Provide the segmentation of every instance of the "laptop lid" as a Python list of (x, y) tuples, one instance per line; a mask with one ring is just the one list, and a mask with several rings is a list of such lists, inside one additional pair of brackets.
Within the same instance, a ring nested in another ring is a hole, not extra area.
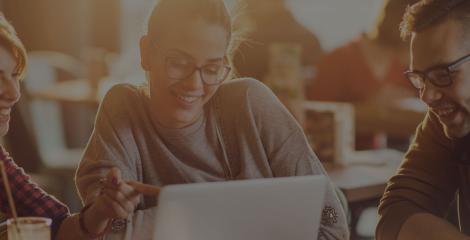
[(276, 178), (223, 182), (203, 183), (167, 186), (162, 189), (159, 199), (154, 239), (163, 240), (246, 240), (252, 239), (261, 240), (283, 240), (287, 239), (306, 240), (316, 239), (318, 232), (327, 183), (326, 176), (303, 176), (299, 177)]

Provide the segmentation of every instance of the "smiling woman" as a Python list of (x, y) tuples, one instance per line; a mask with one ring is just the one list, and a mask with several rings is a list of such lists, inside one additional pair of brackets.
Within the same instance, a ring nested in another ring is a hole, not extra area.
[[(140, 181), (158, 186), (173, 184), (291, 176), (325, 174), (323, 167), (310, 148), (301, 128), (270, 90), (260, 82), (252, 79), (231, 79), (232, 53), (236, 44), (239, 29), (235, 28), (222, 0), (160, 0), (153, 10), (149, 21), (147, 34), (142, 37), (140, 43), (141, 65), (147, 76), (148, 86), (118, 85), (110, 90), (101, 105), (96, 121), (95, 128), (77, 172), (76, 182), (82, 199), (88, 203), (93, 202), (99, 189), (99, 179), (105, 175), (108, 169), (116, 167), (121, 170), (124, 179)], [(130, 236), (134, 239), (151, 239), (150, 231), (154, 228), (154, 208), (157, 204), (157, 198), (144, 198), (126, 224), (107, 236), (120, 239), (124, 236)], [(348, 229), (345, 214), (331, 186), (324, 201), (324, 211), (318, 239), (348, 239)]]
[[(26, 68), (26, 63), (27, 59), (26, 55), (26, 51), (21, 42), (18, 38), (12, 26), (4, 23), (0, 30), (0, 75), (1, 86), (0, 91), (1, 96), (0, 101), (0, 135), (3, 136), (8, 132), (11, 108), (18, 101), (20, 96), (19, 87), (19, 81), (24, 75)], [(2, 14), (0, 20), (2, 22), (7, 23)]]
[[(52, 196), (48, 194), (31, 181), (30, 177), (12, 159), (2, 146), (0, 146), (0, 161), (4, 166), (6, 175), (2, 180), (6, 178), (12, 193), (11, 199), (7, 198), (5, 183), (0, 183), (0, 216), (12, 217), (14, 210), (10, 208), (9, 201), (13, 201), (17, 208), (16, 212), (19, 217), (39, 217), (50, 218), (52, 222), (50, 236), (54, 239), (86, 239), (96, 237), (106, 232), (107, 226), (111, 219), (126, 217), (129, 212), (121, 206), (126, 206), (131, 210), (133, 204), (140, 198), (140, 194), (158, 194), (155, 188), (138, 183), (121, 181), (119, 169), (115, 169), (109, 172), (103, 179), (100, 189), (101, 192), (94, 203), (83, 208), (80, 214), (70, 215), (68, 208)], [(0, 12), (0, 137), (8, 133), (11, 109), (20, 98), (19, 84), (26, 70), (26, 52), (22, 43), (18, 38), (15, 31)]]
[[(153, 37), (144, 36), (141, 43), (142, 63), (143, 68), (148, 72), (151, 108), (155, 110), (151, 112), (157, 124), (172, 128), (182, 128), (190, 125), (202, 116), (203, 107), (216, 92), (220, 84), (227, 76), (230, 70), (226, 60), (226, 49), (228, 45), (227, 33), (223, 26), (209, 23), (201, 18), (181, 26), (177, 26), (178, 30), (170, 32), (152, 41)], [(158, 43), (159, 48), (155, 48), (154, 42)]]
[[(18, 38), (15, 31), (5, 18), (0, 12), (0, 136), (4, 136), (9, 131), (9, 125), (11, 109), (20, 98), (19, 86), (19, 82), (24, 75), (26, 68), (26, 52), (24, 46)], [(0, 146), (0, 161), (4, 164), (9, 184), (13, 194), (13, 200), (18, 207), (17, 211), (19, 216), (34, 216), (47, 217), (52, 219), (52, 235), (54, 238), (60, 224), (68, 215), (68, 208), (51, 196), (44, 192), (31, 181), (21, 168), (17, 166), (2, 146)], [(8, 217), (11, 217), (12, 210), (9, 207), (6, 193), (3, 182), (0, 186), (0, 215)]]
[(11, 52), (4, 48), (0, 48), (0, 79), (2, 86), (0, 89), (0, 93), (2, 97), (0, 99), (0, 133), (2, 136), (6, 134), (9, 128), (9, 124), (11, 109), (18, 100), (20, 96), (18, 76), (19, 72), (17, 70), (17, 62), (13, 56)]

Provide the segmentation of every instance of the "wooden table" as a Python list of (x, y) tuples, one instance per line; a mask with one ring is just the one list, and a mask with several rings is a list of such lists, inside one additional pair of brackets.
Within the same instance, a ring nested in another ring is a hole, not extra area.
[(389, 178), (395, 174), (403, 157), (403, 153), (395, 150), (379, 150), (375, 151), (365, 151), (354, 157), (348, 166), (342, 166), (331, 164), (324, 164), (329, 176), (334, 184), (341, 189), (347, 199), (351, 214), (351, 239), (358, 239), (356, 229), (358, 220), (363, 210), (369, 207), (377, 206), (382, 196)]

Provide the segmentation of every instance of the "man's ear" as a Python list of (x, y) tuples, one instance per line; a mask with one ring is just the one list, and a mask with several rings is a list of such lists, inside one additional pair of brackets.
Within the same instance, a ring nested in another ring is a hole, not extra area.
[(151, 67), (150, 61), (151, 63), (150, 55), (151, 57), (150, 50), (150, 41), (148, 35), (145, 35), (140, 38), (140, 44), (139, 42), (140, 48), (141, 65), (144, 71), (150, 71), (150, 65)]

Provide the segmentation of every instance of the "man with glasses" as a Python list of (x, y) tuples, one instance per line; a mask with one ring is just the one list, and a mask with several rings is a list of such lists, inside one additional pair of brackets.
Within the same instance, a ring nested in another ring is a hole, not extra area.
[[(470, 233), (470, 85), (470, 0), (423, 0), (408, 9), (402, 24), (402, 35), (411, 37), (411, 55), (410, 70), (404, 74), (418, 91), (420, 97), (429, 107), (428, 114), (417, 130), (415, 138), (397, 174), (390, 179), (379, 207), (380, 220), (377, 229), (377, 239), (470, 239), (466, 236)], [(453, 225), (445, 219), (454, 198), (457, 202), (459, 227)]]

